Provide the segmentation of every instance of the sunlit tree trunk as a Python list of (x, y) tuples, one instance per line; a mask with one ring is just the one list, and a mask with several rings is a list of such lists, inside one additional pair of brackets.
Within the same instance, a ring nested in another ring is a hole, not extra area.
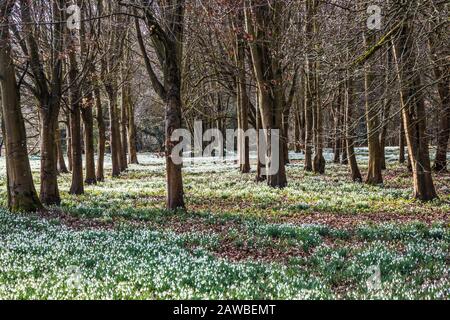
[(121, 149), (120, 132), (118, 120), (118, 111), (117, 107), (118, 101), (117, 91), (110, 85), (106, 84), (106, 91), (108, 95), (109, 108), (110, 126), (110, 143), (112, 166), (112, 177), (118, 177), (121, 172), (121, 160), (120, 151)]
[(128, 97), (129, 93), (125, 85), (122, 89), (122, 100), (121, 107), (120, 124), (121, 146), (121, 150), (120, 154), (121, 158), (121, 171), (127, 170), (128, 166), (127, 154), (128, 152), (128, 141), (127, 126), (128, 120), (127, 116), (128, 102)]
[(96, 110), (96, 118), (98, 129), (98, 140), (97, 159), (97, 163), (96, 180), (100, 182), (104, 182), (104, 159), (105, 153), (106, 135), (105, 122), (103, 116), (103, 110), (100, 91), (100, 89), (97, 84), (94, 89), (95, 102)]
[(0, 73), (2, 124), (3, 138), (5, 139), (7, 180), (8, 207), (13, 212), (29, 212), (36, 211), (43, 208), (34, 186), (28, 155), (26, 136), (24, 121), (20, 105), (20, 95), (15, 76), (14, 62), (11, 56), (11, 46), (9, 42), (9, 20), (14, 1), (3, 1), (0, 5)]
[(69, 171), (66, 166), (63, 152), (62, 145), (62, 138), (61, 133), (58, 125), (56, 135), (57, 137), (56, 142), (57, 146), (58, 162), (58, 172), (61, 173), (69, 173)]
[(165, 104), (165, 141), (166, 163), (167, 199), (166, 204), (168, 209), (173, 210), (181, 208), (185, 208), (182, 173), (182, 164), (178, 164), (172, 157), (172, 152), (175, 145), (181, 141), (173, 141), (172, 138), (174, 131), (180, 129), (182, 124), (182, 117), (181, 110), (182, 106), (181, 93), (181, 67), (183, 48), (184, 16), (185, 0), (171, 0), (169, 6), (163, 8), (162, 26), (156, 19), (152, 10), (148, 8), (144, 10), (146, 24), (149, 28), (153, 29), (152, 38), (163, 72), (164, 80), (162, 84), (153, 69), (152, 63), (147, 53), (140, 28), (139, 21), (135, 19), (138, 43), (144, 58), (145, 65), (152, 84), (153, 88)]
[[(374, 92), (375, 88), (375, 75), (372, 67), (369, 62), (366, 61), (364, 71), (365, 100), (366, 114), (366, 119), (369, 154), (368, 175), (367, 173), (366, 183), (372, 185), (381, 184), (383, 183), (382, 170), (382, 151), (379, 138), (380, 126), (379, 111), (376, 104), (377, 100)], [(365, 47), (371, 46), (375, 40), (374, 35), (368, 36), (364, 33), (364, 43)]]
[[(236, 81), (237, 95), (237, 119), (239, 132), (238, 137), (238, 154), (240, 170), (241, 173), (249, 173), (251, 169), (250, 167), (249, 146), (249, 141), (245, 138), (245, 134), (249, 128), (248, 115), (249, 102), (247, 90), (246, 68), (245, 57), (246, 57), (244, 40), (241, 32), (236, 31), (235, 60), (237, 71)], [(234, 23), (235, 30), (243, 30), (244, 18), (242, 14), (238, 14)]]
[(79, 74), (77, 62), (75, 42), (75, 36), (73, 33), (70, 37), (69, 60), (70, 68), (69, 72), (70, 90), (70, 126), (72, 135), (71, 138), (72, 162), (72, 182), (70, 190), (71, 194), (79, 195), (84, 193), (83, 169), (82, 152), (81, 114), (81, 97), (80, 86), (78, 80)]
[(349, 74), (347, 73), (348, 80), (346, 81), (345, 104), (345, 126), (346, 146), (347, 152), (346, 154), (350, 168), (352, 180), (355, 182), (362, 182), (362, 177), (357, 162), (354, 144), (355, 129), (356, 123), (355, 119), (353, 115), (353, 108), (355, 108), (353, 86), (353, 80)]
[[(280, 8), (281, 3), (277, 2), (271, 6), (267, 3), (261, 4), (257, 6), (250, 5), (246, 11), (246, 18), (247, 32), (255, 37), (255, 41), (251, 42), (250, 45), (254, 72), (259, 91), (259, 106), (261, 111), (262, 125), (263, 129), (266, 130), (266, 140), (269, 161), (266, 165), (269, 171), (267, 175), (268, 186), (279, 188), (284, 188), (287, 183), (283, 145), (280, 139), (282, 134), (282, 122), (284, 102), (284, 93), (281, 88), (282, 80), (282, 74), (279, 61), (273, 56), (269, 46), (268, 39), (269, 27), (270, 21), (275, 21), (275, 25), (279, 22)], [(274, 134), (279, 146), (277, 154), (275, 152), (275, 147), (271, 141)], [(269, 167), (278, 168), (278, 170), (269, 170)]]
[(404, 123), (402, 117), (402, 115), (400, 115), (400, 121), (399, 140), (399, 162), (400, 164), (404, 164), (406, 160), (405, 153), (405, 136)]
[[(47, 78), (42, 60), (40, 48), (35, 37), (34, 26), (34, 21), (31, 16), (32, 8), (31, 2), (27, 0), (20, 0), (20, 9), (25, 35), (26, 49), (28, 54), (30, 69), (34, 77), (34, 81), (36, 86), (35, 93), (37, 99), (39, 103), (40, 121), (40, 129), (41, 179), (40, 200), (47, 205), (57, 205), (61, 202), (58, 186), (57, 178), (58, 174), (57, 165), (56, 130), (58, 123), (58, 117), (62, 92), (62, 59), (60, 59), (63, 49), (63, 32), (64, 24), (60, 23), (53, 26), (52, 43), (52, 55), (53, 59), (51, 71), (51, 80)], [(64, 21), (64, 13), (60, 10), (64, 5), (63, 0), (56, 0), (52, 2), (53, 21)]]
[(431, 165), (430, 161), (428, 139), (426, 131), (426, 121), (425, 106), (420, 76), (416, 68), (417, 57), (416, 48), (413, 41), (413, 22), (407, 19), (402, 25), (399, 37), (393, 51), (400, 88), (400, 97), (407, 144), (413, 172), (414, 190), (414, 197), (423, 201), (429, 201), (438, 197), (434, 186), (431, 170)]
[(305, 88), (304, 90), (305, 94), (304, 98), (305, 102), (304, 104), (305, 116), (305, 161), (304, 165), (305, 171), (309, 172), (313, 172), (312, 156), (313, 134), (313, 106), (311, 84), (312, 80), (311, 73), (311, 65), (309, 59), (307, 59), (305, 71), (306, 73), (304, 84)]
[[(441, 34), (441, 28), (430, 32), (429, 44), (434, 66), (434, 75), (437, 82), (438, 92), (440, 105), (439, 106), (439, 123), (436, 155), (433, 169), (438, 172), (447, 172), (447, 154), (450, 136), (450, 70), (447, 57), (448, 58), (450, 54), (450, 50), (447, 46), (440, 50), (437, 43), (441, 40), (444, 44), (447, 41), (448, 33), (444, 32), (449, 29), (447, 25), (444, 21), (442, 24), (444, 31), (442, 35)], [(439, 21), (435, 21), (432, 25), (439, 24)]]

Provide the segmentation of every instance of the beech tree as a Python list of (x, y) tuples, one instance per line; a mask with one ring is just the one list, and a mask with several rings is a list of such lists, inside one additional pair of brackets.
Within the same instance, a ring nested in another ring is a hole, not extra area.
[(6, 150), (7, 190), (9, 209), (14, 212), (30, 212), (42, 209), (42, 205), (37, 195), (34, 185), (29, 161), (26, 135), (24, 121), (21, 109), (19, 87), (16, 79), (16, 75), (12, 53), (10, 39), (9, 25), (10, 21), (9, 18), (16, 1), (1, 1), (0, 6), (0, 74), (2, 117), (2, 129)]
[(414, 26), (411, 16), (416, 9), (415, 4), (411, 3), (406, 4), (400, 3), (398, 9), (405, 13), (403, 19), (400, 23), (400, 28), (399, 35), (393, 50), (395, 59), (400, 90), (401, 109), (408, 146), (408, 153), (412, 164), (414, 187), (414, 197), (424, 201), (429, 201), (438, 197), (434, 186), (431, 170), (429, 151), (428, 137), (426, 133), (426, 117), (424, 99), (421, 79), (415, 67), (417, 57), (416, 48), (413, 44)]
[[(279, 139), (282, 134), (282, 124), (284, 101), (284, 92), (281, 86), (282, 82), (282, 72), (280, 62), (268, 44), (273, 43), (271, 35), (279, 35), (280, 31), (282, 3), (275, 1), (267, 1), (260, 2), (246, 1), (246, 7), (245, 9), (247, 32), (252, 38), (250, 42), (250, 47), (255, 78), (258, 86), (259, 110), (261, 114), (261, 124), (266, 133), (265, 139), (268, 150), (268, 155), (269, 163), (265, 166), (275, 165), (275, 161), (279, 161), (275, 166), (279, 168), (276, 173), (269, 173), (267, 179), (269, 186), (280, 188), (286, 187), (287, 183), (283, 145), (281, 142), (280, 144), (277, 157), (271, 143), (272, 136), (277, 129), (279, 133), (274, 139)], [(269, 30), (275, 31), (271, 34)]]
[[(154, 70), (146, 49), (143, 37), (138, 20), (136, 20), (136, 28), (139, 45), (144, 58), (147, 70), (154, 89), (165, 104), (165, 142), (166, 164), (167, 186), (167, 209), (185, 208), (182, 175), (182, 168), (180, 164), (176, 164), (172, 158), (172, 151), (177, 142), (172, 140), (172, 135), (174, 131), (181, 128), (182, 120), (181, 107), (181, 62), (183, 46), (184, 16), (185, 5), (184, 0), (161, 0), (156, 2), (152, 5), (148, 5), (143, 1), (139, 3), (139, 7), (144, 15), (144, 19), (153, 42), (163, 76), (163, 82), (160, 81)], [(155, 7), (160, 13), (162, 20), (158, 22), (154, 14)]]
[[(51, 42), (49, 59), (43, 59), (44, 50), (39, 45), (36, 38), (36, 34), (38, 27), (34, 22), (32, 15), (32, 2), (27, 0), (19, 0), (25, 41), (21, 47), (24, 55), (28, 56), (28, 61), (33, 78), (34, 85), (33, 92), (39, 105), (40, 121), (40, 134), (41, 178), (40, 197), (42, 202), (47, 205), (57, 205), (61, 202), (58, 186), (57, 178), (58, 174), (57, 167), (56, 129), (58, 125), (58, 118), (60, 107), (62, 92), (62, 75), (64, 32), (65, 24), (61, 23), (55, 23), (50, 28), (52, 32), (49, 38)], [(52, 0), (52, 21), (64, 21), (64, 12), (60, 10), (66, 3), (62, 0)], [(44, 66), (44, 60), (49, 64)]]

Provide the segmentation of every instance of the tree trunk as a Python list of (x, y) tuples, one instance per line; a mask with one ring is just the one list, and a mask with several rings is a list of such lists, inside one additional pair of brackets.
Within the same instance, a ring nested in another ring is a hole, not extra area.
[(136, 138), (136, 127), (135, 123), (134, 106), (130, 96), (129, 95), (127, 104), (128, 110), (128, 133), (129, 163), (132, 164), (139, 164), (137, 155)]
[(261, 158), (260, 150), (261, 146), (260, 136), (259, 133), (262, 128), (262, 124), (261, 111), (259, 107), (259, 95), (260, 97), (259, 88), (255, 91), (257, 92), (256, 97), (256, 126), (257, 136), (256, 134), (257, 142), (257, 169), (256, 180), (257, 182), (261, 182), (266, 180), (266, 176), (262, 174), (263, 168), (264, 161)]
[(93, 109), (94, 98), (91, 92), (88, 96), (89, 104), (81, 109), (82, 113), (82, 118), (84, 125), (85, 133), (84, 137), (85, 143), (85, 164), (86, 172), (85, 183), (88, 185), (96, 184), (95, 159), (94, 136), (94, 125), (92, 107)]
[(66, 128), (66, 141), (67, 151), (66, 149), (67, 154), (68, 164), (68, 169), (70, 173), (72, 170), (72, 138), (70, 126), (70, 115), (67, 115), (66, 118), (65, 122)]
[[(367, 130), (369, 153), (369, 159), (368, 172), (366, 180), (367, 184), (375, 185), (383, 183), (382, 170), (382, 151), (379, 138), (380, 124), (379, 115), (376, 106), (376, 101), (374, 79), (375, 77), (374, 72), (368, 62), (366, 62), (364, 71), (365, 99)], [(374, 42), (374, 35), (370, 36), (368, 40), (364, 33), (364, 44), (366, 48)]]
[(8, 207), (13, 212), (32, 212), (43, 208), (35, 189), (29, 161), (24, 121), (20, 105), (20, 95), (16, 80), (14, 64), (11, 54), (11, 47), (9, 41), (9, 22), (10, 12), (14, 2), (9, 1), (0, 3), (0, 84), (1, 88), (2, 124), (3, 138), (5, 139), (7, 180)]
[(50, 206), (53, 205), (59, 205), (61, 200), (58, 187), (57, 176), (58, 176), (57, 169), (57, 164), (56, 135), (55, 135), (58, 122), (57, 114), (53, 112), (48, 112), (48, 110), (55, 110), (56, 107), (54, 103), (57, 103), (52, 99), (53, 101), (46, 103), (40, 107), (41, 119), (40, 129), (41, 131), (41, 142), (40, 146), (41, 152), (41, 179), (40, 198), (43, 203)]
[(399, 142), (399, 162), (400, 164), (404, 164), (406, 160), (405, 153), (405, 135), (404, 124), (403, 119), (401, 113), (400, 115), (400, 123)]
[[(239, 33), (236, 37), (236, 65), (238, 74), (236, 79), (237, 87), (237, 97), (238, 101), (237, 106), (238, 130), (239, 130), (238, 139), (238, 148), (240, 172), (245, 174), (250, 172), (249, 142), (245, 135), (249, 128), (248, 117), (249, 100), (248, 97), (247, 92), (245, 54), (245, 44), (242, 37)], [(240, 28), (242, 25), (243, 17), (240, 15), (238, 18)]]
[(305, 162), (304, 167), (307, 172), (313, 172), (312, 156), (313, 134), (313, 104), (311, 92), (311, 82), (310, 69), (311, 69), (309, 60), (308, 58), (306, 65), (306, 75), (304, 79), (304, 83), (305, 87), (304, 91), (305, 93), (305, 109)]
[(342, 127), (341, 118), (341, 93), (339, 92), (335, 108), (334, 109), (334, 142), (334, 163), (338, 164), (339, 162), (340, 164), (341, 156), (342, 140), (340, 131)]
[[(62, 92), (62, 60), (60, 56), (63, 50), (63, 24), (55, 24), (52, 30), (52, 36), (51, 57), (53, 57), (51, 72), (52, 78), (49, 80), (44, 72), (45, 68), (42, 62), (40, 49), (35, 37), (34, 26), (34, 21), (31, 16), (32, 8), (31, 2), (26, 0), (20, 0), (20, 9), (25, 36), (26, 48), (26, 53), (29, 58), (30, 69), (34, 77), (34, 81), (36, 85), (35, 92), (36, 97), (39, 102), (41, 143), (40, 145), (41, 159), (41, 184), (40, 197), (43, 204), (50, 205), (59, 205), (61, 200), (59, 194), (57, 176), (58, 176), (57, 165), (56, 130), (58, 124), (58, 117)], [(62, 21), (64, 17), (63, 13), (60, 9), (63, 5), (63, 0), (56, 0), (52, 2), (53, 21)]]
[(117, 94), (112, 88), (108, 88), (107, 91), (109, 99), (109, 104), (110, 126), (110, 144), (112, 164), (112, 177), (118, 177), (121, 172), (121, 157), (120, 152), (121, 148), (119, 126), (118, 122), (117, 99)]
[(437, 147), (435, 162), (433, 168), (434, 171), (439, 172), (447, 172), (447, 153), (450, 136), (450, 73), (447, 60), (443, 58), (444, 54), (442, 56), (438, 55), (433, 48), (433, 44), (431, 44), (432, 52), (433, 54), (435, 79), (438, 83), (438, 90), (440, 101), (440, 116)]
[(101, 99), (100, 89), (96, 83), (94, 90), (96, 110), (96, 119), (98, 127), (98, 146), (97, 165), (96, 178), (98, 182), (104, 182), (104, 160), (106, 140), (106, 135), (105, 122), (103, 116), (103, 111)]
[(121, 171), (126, 171), (128, 167), (128, 163), (127, 156), (128, 150), (127, 125), (128, 121), (127, 116), (127, 108), (128, 90), (125, 85), (122, 89), (122, 98), (121, 109), (120, 124), (121, 146), (121, 150), (120, 154), (121, 158)]
[(356, 122), (353, 115), (354, 101), (353, 84), (353, 80), (349, 75), (346, 84), (346, 91), (345, 114), (345, 121), (346, 148), (347, 152), (346, 154), (350, 166), (351, 176), (353, 181), (361, 183), (363, 180), (358, 165), (354, 145), (354, 138), (355, 132)]
[(319, 174), (325, 174), (325, 169), (326, 163), (325, 159), (323, 155), (323, 120), (321, 100), (319, 87), (320, 83), (317, 72), (317, 67), (318, 63), (315, 63), (315, 69), (314, 94), (315, 100), (314, 104), (315, 128), (315, 154), (313, 162), (313, 169), (314, 173)]
[(380, 139), (381, 157), (381, 162), (382, 170), (386, 170), (387, 169), (385, 152), (386, 140), (390, 115), (390, 101), (387, 101), (384, 107), (383, 114), (382, 126), (380, 134)]
[(57, 138), (56, 140), (58, 159), (58, 172), (66, 174), (70, 172), (69, 171), (66, 166), (63, 151), (62, 147), (62, 143), (63, 137), (62, 139), (61, 133), (58, 125), (56, 134)]
[(414, 198), (424, 201), (429, 201), (438, 197), (433, 183), (429, 153), (428, 137), (426, 131), (426, 121), (425, 106), (420, 76), (415, 69), (417, 56), (416, 49), (413, 42), (413, 25), (411, 20), (403, 22), (397, 44), (393, 48), (400, 88), (400, 97), (402, 108), (402, 112), (406, 136), (406, 140), (408, 144), (408, 152), (412, 167), (414, 184)]
[[(256, 7), (252, 7), (246, 10), (246, 23), (248, 33), (254, 35), (256, 40), (250, 44), (254, 72), (259, 92), (259, 106), (261, 111), (262, 127), (265, 131), (266, 135), (266, 143), (268, 151), (268, 163), (266, 163), (268, 185), (275, 188), (283, 188), (287, 186), (287, 180), (285, 168), (284, 149), (281, 139), (283, 134), (282, 122), (284, 106), (284, 92), (282, 86), (282, 72), (280, 64), (277, 57), (273, 56), (268, 44), (269, 40), (269, 33), (272, 27), (267, 25), (272, 18), (276, 29), (279, 27), (281, 6), (281, 2), (275, 2), (273, 8), (267, 4), (262, 4)], [(252, 17), (249, 16), (251, 11)]]
[(78, 82), (79, 73), (78, 69), (76, 51), (75, 36), (72, 32), (69, 36), (69, 62), (70, 68), (69, 72), (70, 90), (70, 124), (72, 136), (71, 142), (72, 156), (72, 182), (70, 190), (70, 194), (79, 195), (84, 193), (83, 169), (82, 152), (82, 143), (81, 120), (81, 109), (80, 105), (81, 101), (81, 93), (80, 85)]
[(166, 141), (166, 160), (167, 182), (167, 209), (174, 210), (185, 207), (182, 174), (182, 164), (175, 164), (172, 158), (172, 152), (173, 148), (177, 143), (177, 141), (172, 141), (171, 138), (175, 130), (181, 128), (181, 96), (180, 85), (181, 83), (180, 74), (177, 63), (177, 59), (174, 57), (169, 63), (166, 77), (168, 86), (167, 92), (166, 113), (166, 127), (165, 131)]

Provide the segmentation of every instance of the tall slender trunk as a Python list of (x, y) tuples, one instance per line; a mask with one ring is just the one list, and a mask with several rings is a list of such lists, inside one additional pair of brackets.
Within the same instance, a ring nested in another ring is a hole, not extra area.
[[(368, 172), (366, 180), (367, 184), (375, 185), (383, 183), (382, 170), (382, 151), (379, 138), (380, 123), (378, 110), (376, 104), (374, 80), (375, 80), (375, 75), (369, 62), (366, 62), (365, 66), (364, 75), (365, 97), (366, 117), (369, 154), (369, 159)], [(364, 44), (366, 47), (371, 45), (375, 40), (373, 35), (368, 37), (364, 33)]]
[(386, 146), (386, 140), (388, 129), (390, 114), (390, 101), (387, 101), (384, 106), (383, 113), (382, 127), (381, 130), (379, 140), (380, 138), (381, 158), (381, 164), (382, 170), (386, 170), (387, 169), (386, 160), (385, 150)]
[(100, 89), (96, 83), (94, 90), (95, 101), (96, 109), (96, 118), (98, 129), (98, 136), (97, 165), (96, 178), (98, 182), (104, 182), (104, 162), (106, 139), (106, 135), (105, 122), (103, 116), (103, 111), (101, 99)]
[(304, 81), (305, 89), (305, 95), (304, 97), (305, 101), (304, 105), (305, 115), (305, 162), (304, 167), (307, 172), (313, 172), (312, 156), (313, 134), (313, 104), (311, 90), (311, 83), (312, 79), (310, 73), (310, 63), (308, 58), (306, 65), (306, 73)]
[(283, 144), (283, 149), (285, 164), (289, 164), (290, 163), (289, 156), (289, 124), (290, 112), (290, 108), (285, 106), (282, 117), (282, 124), (283, 134), (282, 138)]
[[(237, 113), (239, 134), (238, 135), (238, 147), (240, 171), (242, 173), (249, 173), (251, 169), (250, 167), (249, 146), (249, 142), (245, 135), (249, 127), (248, 116), (249, 101), (247, 92), (245, 54), (245, 44), (240, 33), (236, 37), (236, 65), (238, 74), (236, 79), (237, 87), (237, 97), (238, 101), (237, 106)], [(239, 26), (242, 26), (243, 17), (239, 14), (238, 20)]]
[(400, 164), (404, 164), (406, 160), (405, 153), (405, 135), (404, 124), (403, 119), (401, 113), (400, 115), (400, 121), (399, 140), (399, 162)]
[(61, 173), (69, 173), (69, 171), (66, 166), (63, 152), (62, 145), (62, 141), (63, 139), (58, 125), (56, 135), (57, 136), (56, 143), (57, 147), (58, 163), (58, 172)]
[[(63, 24), (54, 24), (52, 31), (52, 36), (51, 57), (53, 57), (50, 80), (45, 73), (39, 45), (35, 37), (34, 27), (35, 25), (31, 15), (32, 9), (32, 2), (25, 0), (20, 0), (20, 10), (23, 23), (23, 29), (25, 34), (26, 52), (29, 58), (30, 70), (35, 78), (35, 94), (39, 103), (41, 143), (40, 145), (41, 161), (41, 184), (40, 197), (43, 204), (50, 205), (59, 205), (61, 200), (59, 193), (57, 177), (58, 176), (57, 165), (56, 132), (62, 92), (62, 59), (59, 58), (63, 50)], [(55, 21), (63, 21), (64, 15), (60, 8), (63, 7), (63, 0), (55, 0), (52, 4), (52, 19)]]
[(313, 169), (314, 173), (319, 174), (324, 174), (325, 170), (326, 162), (323, 153), (324, 142), (323, 141), (323, 118), (321, 101), (320, 92), (320, 84), (319, 77), (317, 73), (317, 62), (315, 66), (314, 94), (315, 100), (314, 105), (315, 129), (315, 154), (313, 162)]
[(82, 101), (80, 84), (78, 80), (79, 75), (76, 51), (75, 38), (75, 34), (72, 33), (69, 37), (70, 44), (69, 51), (69, 64), (70, 68), (69, 72), (70, 90), (70, 124), (72, 136), (71, 142), (72, 152), (72, 182), (70, 190), (71, 194), (79, 195), (84, 193), (83, 169), (82, 152), (81, 112), (81, 99)]
[(93, 108), (94, 98), (92, 92), (88, 96), (89, 105), (81, 109), (82, 113), (81, 114), (84, 125), (85, 159), (85, 166), (86, 172), (85, 183), (88, 185), (96, 184), (95, 159), (94, 137), (94, 133)]
[(334, 146), (333, 144), (334, 150), (334, 163), (340, 163), (342, 147), (342, 140), (341, 131), (340, 131), (342, 127), (341, 118), (342, 120), (341, 113), (341, 105), (342, 101), (341, 90), (339, 90), (337, 99), (336, 104), (334, 110), (334, 118), (333, 116), (334, 124), (334, 142), (333, 140)]
[(438, 197), (434, 186), (431, 170), (431, 165), (430, 161), (428, 139), (426, 131), (426, 121), (425, 106), (420, 76), (415, 69), (417, 56), (416, 47), (413, 41), (413, 23), (411, 19), (404, 22), (401, 28), (399, 38), (393, 48), (394, 58), (396, 65), (398, 78), (400, 86), (400, 98), (409, 156), (412, 165), (414, 186), (414, 198), (424, 201), (429, 201)]
[(127, 170), (128, 166), (127, 154), (128, 152), (127, 125), (128, 120), (127, 117), (127, 99), (128, 92), (124, 92), (123, 90), (127, 91), (127, 89), (126, 88), (122, 88), (122, 101), (121, 105), (120, 126), (121, 146), (121, 150), (120, 154), (121, 158), (121, 171), (123, 171)]
[(16, 80), (14, 64), (11, 54), (11, 47), (9, 41), (9, 23), (10, 11), (14, 3), (9, 1), (0, 3), (0, 75), (1, 97), (2, 124), (3, 138), (5, 139), (7, 180), (8, 208), (14, 212), (29, 212), (36, 211), (43, 208), (34, 186), (28, 155), (26, 136), (24, 121), (20, 105), (20, 95)]
[(390, 84), (390, 75), (389, 71), (391, 68), (391, 54), (389, 50), (386, 54), (386, 60), (385, 83), (384, 82), (385, 89), (385, 98), (383, 104), (381, 123), (380, 135), (379, 137), (380, 141), (381, 155), (381, 162), (382, 170), (387, 170), (386, 159), (386, 151), (385, 153), (386, 140), (390, 118), (391, 100), (389, 96), (388, 96)]
[(70, 116), (71, 115), (67, 114), (65, 122), (66, 128), (66, 148), (68, 163), (68, 169), (70, 173), (72, 170), (72, 137), (70, 125)]
[[(81, 111), (81, 115), (84, 127), (84, 137), (85, 165), (86, 172), (85, 183), (88, 185), (96, 184), (95, 161), (94, 134), (94, 128), (93, 109), (94, 105), (93, 82), (93, 75), (95, 72), (95, 68), (89, 48), (87, 44), (91, 42), (91, 35), (86, 32), (86, 23), (82, 22), (80, 30), (80, 51), (81, 59), (88, 69), (89, 74), (84, 82), (80, 84), (83, 92), (83, 97), (87, 101), (82, 106)], [(84, 13), (85, 10), (81, 10), (81, 20), (86, 20)], [(78, 6), (82, 8), (84, 0), (78, 0)]]
[(180, 85), (181, 83), (180, 74), (177, 63), (177, 59), (173, 59), (169, 62), (166, 75), (166, 81), (168, 85), (166, 105), (166, 126), (165, 130), (166, 142), (166, 160), (167, 182), (167, 208), (173, 210), (185, 207), (182, 174), (182, 164), (175, 164), (171, 156), (173, 148), (176, 142), (171, 140), (174, 131), (181, 128), (181, 90)]
[(302, 125), (301, 120), (302, 122), (301, 116), (303, 109), (301, 105), (301, 97), (303, 97), (304, 96), (300, 94), (300, 95), (297, 99), (295, 106), (296, 106), (295, 111), (295, 125), (294, 129), (295, 143), (295, 151), (296, 153), (300, 153), (302, 151), (301, 147), (302, 143)]
[(57, 103), (53, 98), (52, 100), (40, 106), (40, 112), (41, 122), (40, 126), (41, 134), (40, 138), (41, 140), (40, 146), (41, 152), (41, 177), (40, 198), (43, 203), (47, 205), (59, 205), (61, 200), (58, 187), (57, 176), (58, 176), (57, 169), (56, 129), (58, 122), (57, 114), (53, 112), (48, 112), (47, 110), (56, 108), (55, 103), (59, 104), (59, 100)]
[(259, 133), (261, 129), (262, 131), (262, 122), (261, 111), (259, 105), (259, 95), (260, 97), (259, 89), (257, 89), (256, 92), (256, 120), (257, 142), (257, 167), (256, 180), (257, 182), (261, 182), (266, 180), (266, 176), (262, 174), (263, 168), (263, 161), (261, 158), (260, 150), (261, 146), (260, 136)]
[(440, 102), (440, 115), (438, 136), (436, 156), (433, 168), (436, 172), (447, 171), (447, 154), (450, 136), (450, 73), (447, 61), (436, 53), (433, 44), (430, 45), (432, 49), (434, 64), (434, 72), (437, 83)]
[(131, 93), (128, 97), (127, 101), (128, 115), (128, 126), (127, 130), (128, 134), (128, 145), (129, 163), (132, 164), (138, 164), (137, 150), (136, 143), (136, 128), (135, 121), (134, 106), (131, 97)]
[(107, 91), (109, 99), (109, 105), (110, 127), (110, 144), (112, 164), (112, 177), (118, 177), (121, 172), (121, 159), (120, 152), (121, 148), (119, 128), (118, 119), (117, 102), (118, 104), (117, 97), (117, 93), (112, 88), (108, 88)]
[(356, 122), (353, 115), (354, 101), (353, 84), (353, 80), (351, 76), (347, 75), (348, 79), (346, 82), (345, 117), (345, 128), (347, 157), (349, 162), (352, 180), (355, 182), (362, 182), (363, 180), (358, 165), (354, 145), (354, 138), (355, 132)]
[[(255, 36), (255, 41), (251, 43), (250, 48), (254, 72), (259, 92), (259, 105), (261, 112), (262, 126), (266, 134), (265, 138), (268, 152), (268, 163), (266, 163), (268, 185), (275, 188), (283, 188), (287, 186), (287, 180), (285, 167), (284, 150), (282, 140), (283, 130), (282, 125), (283, 111), (285, 106), (284, 93), (282, 86), (282, 78), (283, 74), (279, 60), (271, 51), (268, 43), (270, 29), (276, 34), (280, 26), (280, 15), (283, 4), (280, 2), (275, 2), (273, 7), (265, 4), (245, 10), (247, 32)], [(270, 19), (273, 19), (273, 25), (268, 25)]]

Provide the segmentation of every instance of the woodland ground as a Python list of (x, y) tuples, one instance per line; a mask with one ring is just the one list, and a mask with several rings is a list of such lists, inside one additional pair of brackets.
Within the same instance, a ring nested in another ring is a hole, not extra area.
[[(187, 211), (172, 213), (164, 211), (165, 186), (164, 177), (164, 160), (148, 155), (140, 155), (141, 165), (134, 165), (119, 178), (87, 187), (85, 196), (77, 197), (68, 194), (71, 175), (60, 176), (62, 206), (45, 213), (16, 215), (0, 209), (0, 299), (57, 299), (61, 298), (138, 299), (349, 299), (357, 298), (388, 299), (450, 299), (449, 256), (450, 234), (449, 223), (450, 201), (450, 174), (435, 177), (440, 200), (425, 204), (411, 200), (411, 178), (406, 169), (396, 163), (396, 149), (388, 149), (388, 169), (385, 173), (385, 186), (372, 187), (350, 182), (347, 167), (328, 163), (326, 175), (320, 177), (304, 172), (300, 155), (292, 155), (293, 161), (288, 167), (289, 187), (283, 190), (275, 190), (254, 182), (254, 175), (240, 175), (234, 166), (210, 161), (184, 169)], [(380, 267), (381, 287), (373, 289), (367, 283), (374, 267)], [(1, 164), (1, 207), (6, 203), (4, 160)], [(368, 152), (361, 148), (358, 158), (364, 172)], [(38, 189), (38, 159), (32, 159), (32, 165)]]

